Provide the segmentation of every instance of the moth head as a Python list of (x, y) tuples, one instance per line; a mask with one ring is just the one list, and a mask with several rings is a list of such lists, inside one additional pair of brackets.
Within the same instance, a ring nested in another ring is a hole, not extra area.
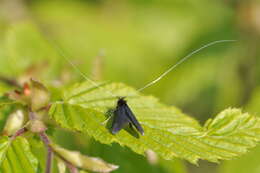
[(118, 105), (122, 105), (126, 104), (126, 102), (125, 97), (119, 97), (118, 101), (117, 102)]

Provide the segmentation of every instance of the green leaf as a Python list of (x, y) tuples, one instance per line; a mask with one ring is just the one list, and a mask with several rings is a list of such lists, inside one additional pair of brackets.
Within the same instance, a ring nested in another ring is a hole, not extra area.
[[(227, 161), (220, 165), (219, 172), (220, 173), (247, 173), (250, 167), (250, 173), (259, 173), (259, 168), (260, 150), (260, 146), (258, 145), (257, 147), (253, 149), (250, 153), (248, 153), (244, 156), (235, 160), (229, 161)], [(259, 108), (260, 100), (260, 88), (258, 88), (253, 92), (252, 97), (248, 104), (246, 105), (245, 109), (252, 113), (256, 113), (260, 111), (260, 106)]]
[[(103, 143), (108, 144), (116, 142), (123, 146), (127, 146), (137, 153), (144, 154), (147, 150), (151, 149), (165, 159), (172, 159), (176, 157), (184, 159), (196, 164), (199, 159), (207, 160), (213, 162), (217, 162), (221, 159), (231, 159), (236, 156), (246, 153), (248, 148), (254, 147), (260, 139), (260, 126), (258, 118), (243, 113), (238, 109), (228, 109), (219, 114), (216, 118), (207, 122), (204, 127), (201, 127), (198, 122), (183, 113), (174, 107), (161, 104), (156, 98), (149, 96), (143, 96), (130, 87), (123, 84), (114, 83), (110, 84), (102, 84), (97, 88), (87, 82), (77, 84), (70, 88), (64, 91), (64, 101), (53, 104), (50, 110), (50, 117), (63, 127), (72, 130), (86, 133)], [(128, 103), (143, 127), (145, 132), (145, 136), (138, 136), (130, 129), (121, 130), (117, 135), (111, 135), (109, 125), (101, 125), (105, 120), (109, 110), (116, 107), (117, 97), (111, 96), (110, 92), (117, 96), (127, 96)]]
[(25, 138), (21, 137), (17, 137), (12, 143), (8, 137), (1, 137), (0, 142), (0, 168), (1, 172), (5, 172), (16, 173), (16, 172), (33, 173), (37, 172), (38, 168), (38, 161), (35, 156), (31, 153), (30, 146), (28, 142)]
[(7, 149), (8, 149), (9, 141), (7, 137), (2, 137), (0, 140), (0, 166), (3, 160), (4, 160)]

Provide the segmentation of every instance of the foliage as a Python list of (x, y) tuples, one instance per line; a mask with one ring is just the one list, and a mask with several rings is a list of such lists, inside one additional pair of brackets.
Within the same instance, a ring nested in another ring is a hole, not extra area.
[[(235, 156), (246, 152), (248, 147), (254, 147), (258, 140), (259, 120), (256, 118), (247, 114), (243, 114), (240, 110), (234, 109), (228, 109), (219, 114), (215, 119), (208, 121), (203, 128), (194, 120), (173, 107), (167, 107), (159, 103), (155, 98), (142, 96), (135, 92), (135, 90), (122, 84), (114, 84), (100, 85), (100, 87), (96, 87), (87, 82), (83, 82), (74, 86), (64, 91), (64, 100), (54, 104), (50, 110), (50, 115), (61, 127), (86, 133), (103, 143), (117, 142), (122, 145), (126, 145), (137, 153), (144, 154), (149, 148), (153, 150), (165, 159), (171, 159), (175, 157), (186, 159), (195, 164), (198, 159), (203, 159), (216, 162), (220, 159), (230, 159)], [(137, 136), (127, 131), (122, 131), (117, 135), (112, 135), (109, 130), (109, 126), (107, 127), (102, 125), (106, 118), (107, 111), (115, 106), (116, 98), (112, 97), (107, 91), (111, 91), (113, 95), (124, 96), (130, 95), (128, 99), (128, 103), (135, 113), (145, 130), (145, 136)]]
[(1, 137), (0, 146), (0, 156), (1, 172), (22, 172), (20, 171), (31, 173), (37, 172), (38, 166), (38, 161), (35, 156), (31, 153), (30, 149), (30, 145), (26, 139), (27, 138), (20, 137), (16, 138), (13, 142), (12, 139), (8, 139), (7, 137)]
[[(259, 158), (260, 148), (258, 145), (256, 148), (254, 148), (252, 152), (246, 154), (245, 156), (232, 161), (226, 162), (220, 167), (220, 172), (227, 173), (244, 173), (248, 172), (249, 167), (250, 168), (250, 172), (254, 173), (258, 173), (259, 171), (259, 166), (258, 162)], [(246, 107), (247, 110), (253, 113), (257, 114), (259, 111), (259, 103), (260, 105), (259, 95), (260, 91), (258, 87), (254, 92), (254, 95)]]
[[(79, 172), (95, 171), (103, 166), (96, 166), (101, 163), (109, 168), (120, 167), (115, 172), (187, 173), (185, 159), (201, 167), (192, 168), (188, 171), (202, 172), (200, 159), (218, 163), (222, 160), (233, 160), (221, 162), (219, 172), (248, 172), (248, 170), (258, 172), (258, 147), (248, 153), (249, 149), (256, 146), (259, 140), (259, 118), (255, 115), (259, 114), (259, 84), (260, 80), (258, 39), (259, 35), (259, 26), (257, 22), (259, 5), (252, 0), (246, 6), (241, 2), (201, 0), (198, 4), (191, 1), (168, 0), (138, 1), (127, 0), (118, 2), (101, 0), (71, 1), (14, 1), (0, 2), (0, 128), (0, 172), (46, 172), (48, 151), (52, 149), (52, 172), (67, 172), (71, 169), (79, 169)], [(112, 119), (104, 124), (105, 120), (113, 114), (118, 97), (110, 96), (109, 91), (118, 96), (125, 96), (128, 104), (145, 130), (145, 136), (139, 136), (134, 129), (127, 127), (114, 136), (110, 132)], [(157, 84), (140, 93), (134, 89), (144, 85), (188, 53), (206, 43), (220, 39), (238, 39), (237, 44), (225, 44), (208, 48), (180, 66)], [(64, 58), (61, 53), (67, 57), (85, 74), (98, 81), (119, 81), (122, 83), (112, 82), (98, 83), (98, 88), (91, 84), (82, 80), (79, 75)], [(90, 160), (95, 160), (91, 165), (79, 164)], [(239, 109), (226, 107), (247, 107), (243, 112)], [(151, 93), (157, 97), (146, 96)], [(211, 169), (204, 172), (215, 172)], [(155, 161), (151, 161), (151, 157), (155, 157)], [(196, 119), (188, 115), (194, 115)], [(22, 134), (20, 130), (26, 130)], [(154, 153), (150, 157), (149, 152)], [(238, 156), (242, 158), (234, 160)]]

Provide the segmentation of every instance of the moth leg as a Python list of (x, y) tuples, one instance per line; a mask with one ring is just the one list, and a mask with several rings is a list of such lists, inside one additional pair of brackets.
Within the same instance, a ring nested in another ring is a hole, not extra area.
[(105, 121), (100, 124), (105, 125), (112, 117), (112, 115), (110, 115)]
[(115, 110), (112, 110), (109, 114), (109, 116), (105, 121), (101, 123), (101, 125), (105, 125), (113, 116), (115, 112)]
[(133, 130), (135, 130), (132, 124), (133, 123), (129, 123), (130, 128)]

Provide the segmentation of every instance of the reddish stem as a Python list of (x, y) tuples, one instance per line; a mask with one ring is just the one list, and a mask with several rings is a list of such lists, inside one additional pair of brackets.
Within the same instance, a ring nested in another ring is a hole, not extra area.
[(50, 108), (52, 104), (48, 104), (48, 105), (39, 109), (38, 111), (43, 111), (44, 110), (48, 111)]
[(20, 129), (16, 132), (16, 133), (12, 135), (11, 140), (13, 140), (17, 137), (20, 136), (26, 132), (28, 130), (26, 128), (22, 128)]
[(53, 154), (52, 149), (50, 145), (50, 141), (48, 137), (45, 132), (41, 132), (40, 134), (39, 132), (39, 137), (40, 135), (41, 139), (45, 145), (47, 149), (47, 155), (46, 168), (45, 173), (51, 173), (52, 159)]

